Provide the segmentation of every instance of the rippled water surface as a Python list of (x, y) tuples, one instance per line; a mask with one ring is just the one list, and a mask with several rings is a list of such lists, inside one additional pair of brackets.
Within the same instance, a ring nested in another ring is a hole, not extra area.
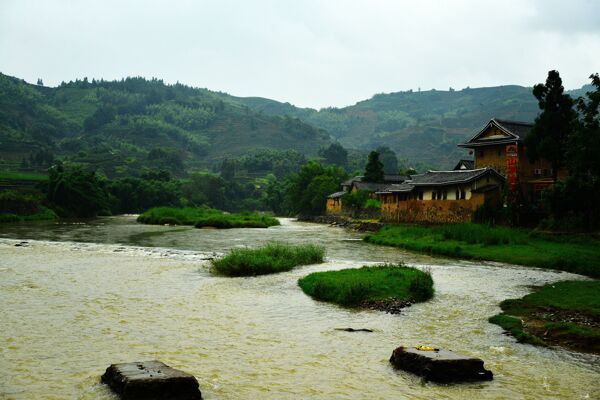
[[(110, 391), (99, 382), (99, 376), (110, 363), (158, 359), (197, 376), (206, 399), (464, 399), (599, 398), (600, 358), (593, 356), (518, 344), (486, 319), (497, 312), (498, 301), (528, 293), (528, 286), (579, 277), (563, 273), (489, 263), (483, 264), (427, 257), (363, 243), (359, 234), (332, 227), (284, 220), (282, 226), (267, 229), (201, 230), (185, 227), (148, 226), (136, 224), (133, 217), (102, 218), (91, 223), (0, 225), (0, 399), (114, 399)], [(430, 268), (435, 282), (436, 296), (432, 301), (412, 306), (400, 316), (371, 311), (352, 311), (310, 299), (296, 286), (297, 279), (311, 272), (352, 267), (383, 261), (403, 261), (421, 268)], [(319, 243), (328, 248), (328, 263), (298, 268), (290, 272), (253, 278), (211, 277), (206, 258), (238, 246), (254, 246), (270, 240)], [(429, 344), (483, 358), (496, 377), (492, 382), (461, 385), (435, 385), (390, 367), (388, 359), (395, 346)], [(334, 330), (341, 327), (370, 328), (374, 333), (351, 333)]]

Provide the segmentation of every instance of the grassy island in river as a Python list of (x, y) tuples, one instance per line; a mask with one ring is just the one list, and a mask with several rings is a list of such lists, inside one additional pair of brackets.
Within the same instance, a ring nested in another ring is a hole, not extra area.
[(596, 278), (600, 277), (600, 241), (589, 237), (573, 236), (551, 236), (521, 229), (504, 227), (492, 227), (485, 225), (464, 223), (432, 226), (390, 225), (384, 227), (374, 234), (366, 236), (365, 240), (371, 243), (398, 247), (413, 251), (465, 259), (487, 260), (567, 271)]
[(224, 213), (218, 210), (206, 207), (194, 208), (156, 207), (148, 210), (138, 217), (138, 222), (146, 224), (154, 224), (163, 225), (167, 224), (176, 225), (193, 225), (198, 228), (207, 227), (213, 227), (222, 229), (231, 228), (266, 228), (272, 226), (279, 225), (277, 218), (263, 214), (251, 212), (245, 212), (234, 214)]
[(297, 266), (321, 263), (324, 261), (325, 251), (323, 247), (312, 245), (291, 245), (280, 243), (270, 243), (262, 247), (254, 249), (234, 249), (228, 254), (222, 258), (212, 261), (213, 269), (220, 274), (230, 276), (248, 276), (261, 275), (286, 271), (290, 270)]
[(299, 280), (298, 284), (305, 293), (317, 300), (330, 302), (349, 307), (363, 307), (388, 310), (388, 303), (408, 305), (414, 302), (426, 301), (432, 297), (434, 292), (432, 279), (430, 274), (415, 268), (405, 266), (401, 264), (397, 265), (388, 264), (380, 266), (365, 266), (359, 269), (348, 269), (313, 273)]
[(575, 350), (600, 354), (600, 281), (564, 281), (543, 286), (538, 290), (519, 299), (504, 300), (500, 305), (504, 313), (491, 317), (489, 321), (500, 326), (509, 332), (520, 342), (542, 345), (558, 345)]

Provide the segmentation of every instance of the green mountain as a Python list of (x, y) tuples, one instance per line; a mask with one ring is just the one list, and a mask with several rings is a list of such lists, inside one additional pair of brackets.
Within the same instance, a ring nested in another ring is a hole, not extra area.
[[(287, 115), (299, 118), (307, 123), (326, 130), (345, 147), (368, 150), (387, 145), (401, 158), (438, 168), (448, 168), (453, 166), (459, 158), (464, 158), (469, 155), (455, 145), (471, 137), (493, 117), (510, 120), (533, 121), (539, 110), (531, 88), (512, 85), (495, 87), (444, 91), (433, 90), (416, 92), (410, 91), (376, 95), (369, 99), (344, 108), (326, 108), (319, 110), (295, 107), (289, 104), (261, 98), (222, 97), (268, 115)], [(586, 86), (569, 93), (575, 97), (584, 95)]]
[(129, 78), (113, 82), (80, 80), (62, 84), (55, 88), (32, 85), (16, 78), (0, 74), (0, 169), (49, 164), (55, 158), (101, 170), (109, 176), (137, 174), (144, 167), (163, 168), (180, 175), (184, 170), (205, 168), (219, 164), (225, 157), (237, 157), (265, 149), (295, 150), (307, 155), (315, 155), (320, 148), (330, 143), (330, 137), (324, 130), (315, 128), (291, 116), (278, 116), (257, 112), (238, 102), (224, 101), (220, 94), (179, 84), (167, 85), (157, 79)]

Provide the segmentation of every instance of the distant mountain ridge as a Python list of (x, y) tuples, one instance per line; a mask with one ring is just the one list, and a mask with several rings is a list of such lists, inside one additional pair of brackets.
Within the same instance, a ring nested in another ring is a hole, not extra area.
[[(414, 92), (410, 91), (375, 95), (371, 98), (343, 108), (325, 108), (317, 111), (309, 108), (298, 108), (288, 103), (281, 103), (273, 100), (254, 97), (244, 98), (225, 95), (229, 100), (242, 104), (253, 110), (270, 115), (289, 115), (326, 130), (345, 147), (369, 150), (383, 145), (391, 147), (399, 157), (441, 168), (451, 168), (459, 158), (465, 158), (465, 151), (457, 148), (457, 144), (469, 138), (494, 117), (532, 123), (539, 111), (536, 99), (532, 96), (532, 88), (513, 85), (485, 88), (468, 88), (458, 91), (453, 90), (445, 91), (434, 90)], [(567, 92), (574, 97), (582, 96), (591, 86), (587, 85), (579, 89)]]
[[(20, 79), (0, 74), (0, 167), (16, 167), (27, 158), (47, 159), (49, 154), (101, 170), (110, 176), (135, 173), (144, 167), (164, 167), (176, 173), (216, 165), (224, 158), (241, 156), (263, 149), (294, 149), (308, 156), (315, 156), (319, 149), (336, 140), (348, 148), (366, 152), (380, 146), (390, 146), (402, 159), (436, 168), (449, 168), (467, 154), (455, 145), (469, 138), (493, 117), (510, 120), (533, 121), (538, 112), (537, 103), (529, 88), (514, 85), (484, 88), (442, 91), (434, 90), (415, 92), (411, 91), (381, 94), (347, 107), (316, 110), (258, 97), (245, 98), (179, 84), (167, 85), (158, 79), (128, 78), (118, 81), (76, 80), (53, 88), (29, 84)], [(576, 96), (584, 94), (585, 88), (569, 92)]]

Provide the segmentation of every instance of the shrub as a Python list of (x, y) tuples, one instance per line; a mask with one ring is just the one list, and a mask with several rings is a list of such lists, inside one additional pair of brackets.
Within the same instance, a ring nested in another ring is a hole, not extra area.
[(325, 255), (325, 251), (323, 247), (312, 245), (299, 245), (295, 246), (281, 243), (270, 243), (262, 247), (255, 249), (234, 249), (223, 258), (212, 261), (212, 265), (215, 272), (229, 276), (251, 276), (282, 272), (290, 270), (296, 266), (314, 264), (323, 262)]

